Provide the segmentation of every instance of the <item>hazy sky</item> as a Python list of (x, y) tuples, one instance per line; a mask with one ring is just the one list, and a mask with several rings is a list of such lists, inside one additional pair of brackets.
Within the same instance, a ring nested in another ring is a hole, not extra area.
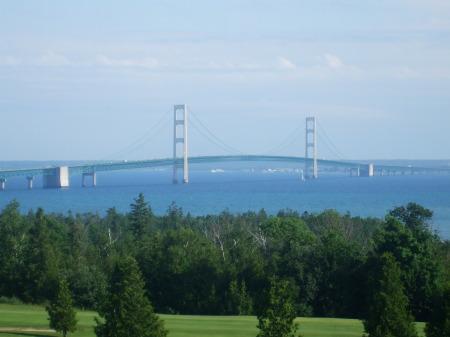
[[(254, 154), (268, 153), (280, 144), (290, 145), (279, 154), (304, 156), (304, 130), (288, 141), (295, 130), (303, 130), (306, 116), (316, 116), (326, 135), (345, 157), (352, 159), (381, 158), (403, 158), (450, 159), (450, 2), (446, 0), (273, 0), (269, 1), (233, 0), (168, 0), (164, 1), (114, 0), (0, 0), (0, 160), (101, 159), (109, 157), (120, 159), (164, 158), (172, 155), (172, 124), (173, 104), (186, 103), (198, 119), (224, 143), (245, 153)], [(189, 130), (191, 155), (214, 155), (227, 153), (211, 143), (191, 125)], [(333, 158), (332, 153), (319, 141), (319, 157)], [(135, 145), (140, 147), (130, 154)]]

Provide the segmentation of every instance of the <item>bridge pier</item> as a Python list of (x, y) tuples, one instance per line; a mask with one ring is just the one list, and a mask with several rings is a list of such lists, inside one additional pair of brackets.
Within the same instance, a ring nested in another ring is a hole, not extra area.
[(28, 180), (28, 189), (31, 190), (32, 190), (33, 186), (33, 184), (34, 176), (29, 176), (25, 178)]
[(365, 177), (373, 177), (374, 175), (374, 166), (373, 164), (369, 164), (367, 165), (361, 165), (360, 169), (359, 167), (360, 172), (360, 176)]
[(354, 177), (353, 176), (355, 172), (355, 176), (358, 177), (360, 176), (360, 169), (359, 167), (357, 168), (350, 168), (350, 177)]
[(370, 164), (366, 165), (360, 165), (357, 167), (350, 168), (350, 176), (353, 177), (354, 172), (356, 177), (373, 177), (374, 175), (374, 166), (373, 164)]
[(56, 167), (54, 168), (55, 170), (53, 175), (46, 175), (45, 174), (43, 183), (44, 188), (64, 188), (69, 187), (69, 173), (68, 166), (62, 166), (60, 167)]
[(96, 172), (92, 172), (94, 173), (82, 173), (82, 186), (85, 187), (86, 187), (86, 177), (92, 177), (92, 187), (96, 187)]
[(6, 180), (7, 179), (4, 178), (0, 179), (0, 186), (2, 187), (0, 187), (2, 191), (5, 189), (5, 184)]

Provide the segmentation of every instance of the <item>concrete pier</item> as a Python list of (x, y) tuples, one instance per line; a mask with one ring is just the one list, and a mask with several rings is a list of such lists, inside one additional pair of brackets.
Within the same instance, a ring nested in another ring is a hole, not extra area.
[(373, 164), (370, 164), (366, 165), (361, 165), (361, 167), (359, 169), (359, 176), (364, 177), (373, 177), (374, 175), (374, 166)]
[(86, 187), (86, 177), (92, 177), (92, 187), (96, 187), (96, 172), (92, 172), (94, 173), (83, 173), (82, 176), (82, 186), (85, 187)]
[(32, 190), (33, 186), (33, 182), (34, 178), (33, 176), (29, 176), (28, 178), (27, 176), (28, 184), (28, 189), (31, 190)]
[(360, 169), (359, 167), (357, 168), (350, 168), (350, 177), (356, 176), (357, 177), (361, 176), (360, 175)]
[(44, 176), (44, 180), (43, 182), (44, 188), (64, 188), (69, 187), (69, 173), (68, 166), (63, 166), (59, 167), (55, 167), (55, 174), (53, 175), (46, 175)]
[(2, 192), (5, 188), (5, 185), (6, 179), (0, 179), (0, 184)]
[(353, 176), (360, 177), (373, 177), (374, 175), (374, 166), (373, 164), (370, 164), (366, 165), (360, 165), (357, 167), (350, 168), (350, 176), (353, 177)]

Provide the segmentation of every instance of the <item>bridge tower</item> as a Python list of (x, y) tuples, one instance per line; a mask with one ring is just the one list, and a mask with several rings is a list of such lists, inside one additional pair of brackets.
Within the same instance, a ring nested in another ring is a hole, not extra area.
[[(173, 183), (176, 184), (178, 183), (178, 169), (181, 168), (183, 169), (183, 183), (188, 183), (188, 154), (187, 131), (187, 114), (186, 103), (181, 105), (174, 105), (174, 126), (173, 157)], [(181, 157), (178, 157), (177, 153), (178, 143), (183, 143), (183, 162), (181, 165), (180, 161)]]
[[(312, 178), (316, 179), (318, 175), (317, 172), (317, 163), (316, 130), (316, 121), (315, 117), (306, 117), (306, 125), (305, 156), (305, 178)], [(311, 172), (312, 167), (312, 176), (310, 176)], [(312, 149), (312, 154), (310, 153)]]

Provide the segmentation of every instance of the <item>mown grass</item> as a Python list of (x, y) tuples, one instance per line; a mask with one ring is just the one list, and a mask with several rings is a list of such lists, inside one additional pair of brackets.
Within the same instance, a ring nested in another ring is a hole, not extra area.
[[(257, 321), (254, 316), (196, 316), (174, 315), (160, 315), (169, 330), (169, 337), (187, 337), (191, 336), (206, 337), (247, 337), (256, 336), (258, 332), (256, 327)], [(0, 337), (18, 337), (22, 336), (31, 337), (44, 336), (51, 337), (62, 335), (54, 332), (42, 332), (25, 331), (25, 329), (48, 329), (48, 315), (43, 306), (0, 304), (0, 333)], [(363, 326), (359, 320), (349, 319), (317, 318), (299, 318), (300, 332), (306, 337), (351, 337), (356, 336), (361, 337), (363, 333)], [(78, 320), (77, 331), (67, 335), (75, 337), (96, 337), (93, 331), (95, 312), (89, 311), (77, 311)], [(423, 331), (424, 323), (417, 323), (420, 336), (424, 336)], [(15, 327), (13, 331), (1, 331), (5, 327)]]

